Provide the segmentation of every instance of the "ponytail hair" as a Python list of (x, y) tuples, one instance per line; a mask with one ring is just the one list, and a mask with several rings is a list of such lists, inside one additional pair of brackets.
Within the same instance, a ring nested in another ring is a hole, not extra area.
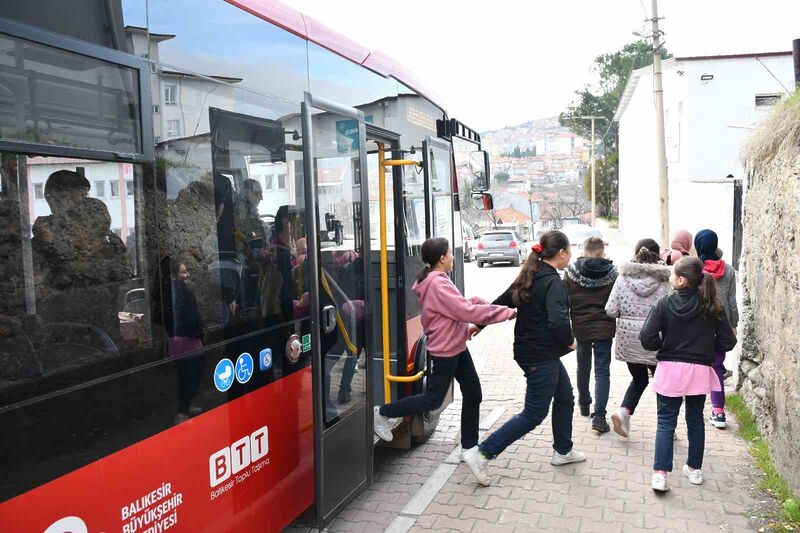
[(428, 239), (424, 241), (421, 247), (421, 258), (425, 265), (423, 269), (419, 271), (416, 277), (416, 282), (422, 282), (428, 275), (443, 256), (447, 255), (449, 248), (449, 241), (445, 238), (438, 237)]
[(550, 230), (541, 235), (539, 242), (533, 248), (521, 270), (511, 287), (512, 302), (518, 306), (529, 301), (530, 294), (530, 290), (533, 284), (533, 278), (540, 268), (542, 260), (554, 258), (561, 250), (569, 250), (570, 244), (568, 237), (560, 231), (554, 230)]
[(637, 263), (650, 264), (658, 263), (661, 259), (659, 255), (660, 251), (660, 247), (655, 240), (649, 238), (645, 238), (638, 241), (635, 246), (633, 261)]
[(684, 277), (688, 282), (690, 287), (697, 290), (700, 294), (702, 314), (709, 320), (715, 320), (720, 318), (723, 314), (722, 309), (717, 297), (716, 283), (712, 275), (703, 271), (703, 263), (698, 257), (684, 257), (675, 264), (674, 270), (675, 276)]

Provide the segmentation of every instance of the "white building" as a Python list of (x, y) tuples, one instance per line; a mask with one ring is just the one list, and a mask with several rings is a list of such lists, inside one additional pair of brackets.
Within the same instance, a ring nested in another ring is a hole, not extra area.
[[(787, 88), (794, 87), (792, 52), (672, 58), (663, 62), (663, 78), (667, 161), (669, 181), (670, 230), (686, 229), (694, 234), (703, 227), (715, 230), (726, 259), (731, 260), (734, 249), (734, 180), (726, 177), (742, 178), (743, 172), (740, 156), (742, 146), (759, 122), (778, 100), (787, 96)], [(645, 237), (659, 238), (659, 206), (655, 116), (652, 68), (648, 67), (632, 72), (614, 118), (619, 124), (619, 207), (620, 229), (629, 241)]]

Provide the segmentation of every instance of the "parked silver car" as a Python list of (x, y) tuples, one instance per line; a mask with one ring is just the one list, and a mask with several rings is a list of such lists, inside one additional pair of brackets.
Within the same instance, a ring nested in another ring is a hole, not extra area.
[(493, 230), (485, 233), (480, 237), (475, 254), (478, 267), (481, 268), (487, 263), (504, 262), (517, 266), (527, 259), (528, 252), (525, 241), (516, 231), (508, 230)]

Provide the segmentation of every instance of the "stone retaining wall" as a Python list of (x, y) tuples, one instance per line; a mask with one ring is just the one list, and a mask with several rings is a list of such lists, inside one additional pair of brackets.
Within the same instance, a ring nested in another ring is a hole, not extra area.
[(742, 270), (743, 299), (740, 337), (742, 341), (738, 386), (744, 398), (753, 411), (760, 429), (770, 442), (773, 458), (780, 471), (796, 492), (800, 492), (800, 242), (797, 238), (800, 231), (800, 100), (797, 96), (774, 114), (755, 137), (747, 155), (750, 169), (745, 195), (744, 210), (744, 244)]

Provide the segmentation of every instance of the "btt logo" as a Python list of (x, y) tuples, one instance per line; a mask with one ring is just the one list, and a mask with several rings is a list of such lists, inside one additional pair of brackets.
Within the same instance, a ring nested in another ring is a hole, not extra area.
[(259, 460), (267, 455), (269, 450), (268, 439), (268, 427), (264, 426), (234, 442), (228, 447), (222, 449), (213, 454), (209, 458), (210, 484), (212, 488), (218, 485), (244, 469), (252, 463)]

